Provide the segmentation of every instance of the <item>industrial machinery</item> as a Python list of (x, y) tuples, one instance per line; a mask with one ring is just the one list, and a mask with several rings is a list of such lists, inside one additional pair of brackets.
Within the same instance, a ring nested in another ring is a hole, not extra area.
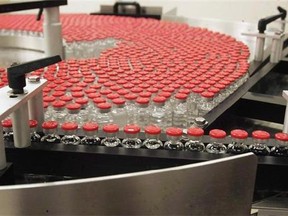
[[(1, 184), (24, 183), (41, 182), (87, 178), (166, 168), (199, 162), (230, 159), (232, 154), (212, 154), (205, 152), (195, 152), (160, 149), (132, 149), (121, 147), (109, 148), (102, 145), (66, 145), (59, 143), (29, 142), (27, 138), (28, 130), (28, 106), (31, 110), (29, 116), (38, 120), (40, 124), (44, 121), (43, 103), (40, 93), (47, 83), (41, 79), (40, 83), (28, 83), (26, 89), (24, 84), (19, 88), (12, 84), (9, 72), (17, 71), (21, 73), (31, 72), (44, 77), (46, 71), (37, 69), (59, 61), (58, 57), (47, 58), (51, 63), (40, 64), (36, 61), (31, 62), (38, 67), (29, 68), (32, 64), (21, 64), (7, 68), (9, 86), (0, 89), (0, 98), (6, 101), (8, 90), (12, 87), (12, 93), (21, 94), (17, 97), (9, 97), (7, 101), (14, 101), (5, 108), (1, 104), (0, 111), (1, 121), (13, 112), (13, 125), (14, 139), (1, 143)], [(179, 25), (178, 31), (187, 31), (188, 39), (190, 31), (189, 26), (193, 26), (200, 34), (216, 35), (219, 40), (225, 38), (234, 45), (240, 45), (242, 55), (246, 49), (247, 45), (250, 49), (249, 67), (245, 72), (245, 81), (219, 104), (204, 114), (203, 126), (207, 132), (214, 128), (220, 128), (228, 132), (236, 128), (244, 128), (249, 134), (256, 129), (262, 129), (274, 133), (281, 131), (287, 132), (287, 114), (284, 118), (287, 95), (287, 91), (282, 92), (287, 86), (285, 70), (288, 51), (287, 46), (287, 35), (285, 27), (286, 10), (279, 7), (277, 15), (261, 19), (258, 24), (258, 33), (253, 33), (257, 29), (256, 25), (250, 25), (217, 21), (207, 21), (162, 15), (162, 19), (182, 21), (187, 24)], [(118, 20), (110, 16), (102, 16), (100, 21), (93, 15), (80, 15), (76, 17), (78, 29), (68, 29), (65, 25), (74, 18), (68, 15), (63, 15), (63, 33), (65, 40), (65, 52), (63, 53), (62, 40), (54, 39), (54, 34), (49, 29), (54, 28), (58, 36), (61, 35), (61, 25), (59, 21), (59, 11), (53, 7), (68, 3), (65, 1), (31, 1), (28, 7), (25, 2), (0, 5), (0, 12), (33, 8), (44, 8), (45, 12), (44, 23), (44, 39), (40, 37), (27, 37), (28, 44), (18, 39), (22, 33), (39, 32), (39, 24), (24, 30), (13, 29), (19, 36), (11, 36), (11, 31), (5, 32), (0, 38), (0, 45), (6, 47), (22, 47), (35, 50), (47, 57), (58, 55), (67, 59), (53, 69), (59, 73), (69, 67), (77, 67), (77, 71), (81, 70), (85, 71), (85, 64), (90, 64), (92, 69), (95, 65), (95, 71), (105, 71), (98, 74), (97, 81), (107, 87), (111, 88), (109, 80), (104, 80), (119, 75), (112, 72), (117, 69), (112, 67), (115, 56), (127, 56), (131, 53), (138, 58), (129, 58), (128, 71), (133, 66), (135, 61), (143, 55), (142, 50), (148, 51), (144, 55), (151, 55), (152, 58), (141, 62), (147, 65), (154, 63), (158, 66), (151, 70), (161, 69), (162, 59), (155, 55), (148, 45), (143, 46), (143, 41), (153, 42), (160, 43), (163, 38), (170, 37), (164, 30), (162, 39), (155, 30), (145, 31), (144, 27), (148, 25), (143, 19), (128, 20), (122, 27), (120, 21), (126, 21), (122, 16)], [(288, 157), (258, 156), (258, 162), (256, 180), (254, 191), (254, 202), (287, 190), (285, 170), (288, 163)], [(176, 35), (174, 39), (181, 40), (183, 47), (172, 44), (167, 44), (169, 54), (185, 48), (188, 43), (175, 31), (171, 33)], [(154, 20), (150, 21), (152, 26), (157, 28), (159, 32), (170, 27), (177, 27), (177, 23), (166, 26), (157, 27), (161, 22)], [(103, 56), (109, 60), (109, 64), (114, 70), (105, 70), (100, 60)], [(230, 59), (214, 64), (233, 65), (233, 59), (230, 54)], [(132, 35), (133, 30), (143, 28), (142, 35)], [(275, 146), (275, 141), (272, 137), (267, 144), (271, 147)], [(206, 145), (209, 141), (210, 137), (205, 133), (203, 140)], [(224, 141), (225, 145), (231, 143), (231, 137), (227, 136)], [(249, 165), (248, 159), (240, 161), (244, 167)], [(248, 56), (245, 55), (241, 61), (246, 66)], [(167, 137), (162, 133), (159, 138), (165, 142)], [(118, 135), (122, 140), (125, 136), (122, 130)], [(277, 25), (270, 28), (266, 26), (272, 22)], [(111, 39), (109, 33), (113, 32), (117, 37)], [(129, 33), (120, 31), (128, 26)], [(22, 96), (23, 88), (30, 93)], [(170, 60), (177, 57), (164, 54)], [(100, 130), (98, 135), (104, 138), (104, 132)], [(144, 133), (140, 131), (140, 139), (144, 140)], [(114, 22), (121, 26), (115, 30)], [(140, 78), (144, 73), (137, 77), (143, 82), (149, 82)], [(241, 41), (236, 43), (231, 36)], [(248, 138), (247, 143), (252, 143), (252, 138)], [(120, 60), (117, 64), (126, 66)], [(199, 39), (195, 44), (204, 43)], [(206, 31), (206, 27), (216, 32)], [(179, 84), (179, 86), (184, 86), (186, 82)], [(106, 23), (105, 28), (100, 23)], [(256, 36), (256, 41), (250, 38)], [(83, 130), (78, 135), (83, 136)], [(126, 70), (119, 70), (119, 74)], [(253, 181), (253, 174), (249, 179)], [(42, 132), (39, 126), (38, 132)], [(214, 59), (220, 58), (216, 55)], [(96, 31), (93, 25), (97, 26)], [(42, 42), (47, 45), (40, 45)], [(247, 173), (243, 174), (244, 179)], [(27, 15), (27, 19), (32, 18)], [(4, 143), (6, 154), (4, 153)], [(133, 78), (128, 80), (132, 82)]]

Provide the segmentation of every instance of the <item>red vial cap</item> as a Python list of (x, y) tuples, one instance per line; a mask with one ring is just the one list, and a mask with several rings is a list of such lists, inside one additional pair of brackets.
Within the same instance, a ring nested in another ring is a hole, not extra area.
[(161, 128), (155, 125), (150, 125), (146, 127), (145, 128), (145, 132), (146, 134), (157, 135), (161, 133)]
[(193, 128), (189, 128), (187, 131), (187, 134), (191, 136), (199, 137), (204, 135), (204, 130), (201, 128), (191, 127)]
[(76, 130), (78, 128), (78, 124), (74, 122), (66, 122), (62, 124), (61, 128), (64, 130)]
[(115, 93), (111, 93), (106, 96), (106, 97), (111, 100), (119, 98), (119, 94)]
[(202, 97), (207, 98), (213, 98), (215, 94), (213, 92), (205, 91), (206, 92), (202, 92), (201, 95)]
[(52, 104), (53, 107), (58, 108), (65, 107), (66, 104), (65, 101), (59, 100), (58, 101), (54, 101)]
[(244, 130), (238, 129), (234, 129), (236, 130), (232, 130), (231, 133), (230, 132), (232, 138), (241, 139), (246, 139), (248, 136), (248, 132)]
[(172, 94), (169, 92), (164, 92), (166, 91), (158, 93), (158, 96), (161, 96), (166, 98), (166, 99), (171, 97)]
[(84, 93), (82, 92), (72, 92), (72, 97), (77, 98), (85, 96), (84, 95)]
[(117, 105), (124, 105), (126, 101), (124, 99), (120, 98), (115, 98), (117, 99), (113, 99), (112, 102)]
[(30, 128), (34, 128), (37, 127), (38, 123), (36, 120), (29, 120), (29, 126)]
[(81, 105), (84, 105), (88, 103), (88, 99), (86, 98), (78, 98), (74, 101), (77, 103)]
[(98, 90), (91, 88), (87, 88), (89, 89), (85, 89), (84, 92), (87, 94), (92, 93), (96, 93), (97, 91)]
[(158, 103), (165, 103), (166, 99), (166, 98), (161, 96), (157, 96), (153, 98), (153, 102)]
[(141, 93), (143, 90), (144, 89), (139, 87), (135, 87), (131, 89), (131, 92), (134, 93)]
[(129, 124), (124, 127), (124, 132), (128, 134), (136, 134), (140, 132), (140, 127), (137, 125), (133, 124)]
[(252, 132), (252, 137), (256, 139), (265, 139), (263, 140), (268, 139), (270, 138), (270, 134), (268, 132), (261, 130), (257, 130)]
[(72, 93), (73, 92), (80, 92), (84, 89), (82, 87), (76, 86), (74, 87), (73, 87), (70, 89)]
[(68, 95), (63, 95), (65, 96), (61, 96), (60, 99), (61, 100), (67, 102), (74, 100), (73, 99), (73, 97)]
[(201, 93), (205, 90), (204, 89), (199, 87), (196, 87), (192, 89), (192, 92), (200, 94)]
[(94, 97), (93, 102), (96, 104), (104, 103), (107, 101), (103, 98), (99, 97), (95, 98)]
[(284, 141), (288, 141), (288, 134), (286, 133), (276, 133), (275, 136), (276, 141), (277, 140)]
[(125, 89), (121, 89), (116, 92), (120, 95), (125, 95), (129, 93), (129, 91)]
[(166, 129), (166, 134), (169, 136), (182, 136), (183, 132), (181, 128), (171, 127), (170, 127)]
[(58, 127), (58, 123), (55, 121), (45, 121), (44, 123), (43, 121), (42, 128), (45, 129), (56, 129)]
[(176, 99), (182, 100), (186, 100), (188, 96), (187, 94), (179, 93), (178, 92), (175, 96)]
[(100, 94), (103, 95), (107, 95), (113, 92), (109, 89), (102, 89), (101, 91), (100, 89)]
[(80, 111), (81, 105), (77, 103), (71, 103), (67, 105), (66, 104), (66, 108), (70, 110), (78, 110), (79, 109)]
[(102, 96), (101, 95), (101, 94), (96, 92), (97, 93), (90, 93), (86, 96), (91, 99), (97, 98)]
[(177, 92), (179, 93), (188, 95), (190, 92), (190, 90), (188, 89), (181, 89)]
[(3, 127), (10, 128), (12, 127), (12, 119), (6, 119), (2, 121), (1, 124)]
[(44, 102), (49, 102), (47, 103), (55, 101), (55, 97), (51, 96), (45, 96), (43, 99)]
[(107, 133), (115, 133), (119, 131), (119, 126), (116, 124), (108, 124), (103, 126), (103, 131)]
[(146, 98), (140, 97), (138, 99), (137, 97), (136, 103), (141, 104), (148, 104), (150, 100), (148, 99), (150, 98)]
[(138, 97), (136, 96), (138, 95), (130, 93), (125, 95), (124, 94), (125, 99), (130, 100), (134, 100)]
[(111, 104), (109, 103), (101, 103), (97, 104), (97, 107), (102, 110), (109, 109), (111, 108)]
[(139, 93), (139, 96), (142, 97), (146, 98), (150, 98), (152, 94), (151, 92), (143, 92)]
[(99, 126), (98, 125), (97, 123), (92, 122), (88, 122), (83, 125), (83, 130), (86, 131), (98, 131)]
[(227, 137), (226, 136), (226, 132), (222, 130), (218, 129), (212, 129), (209, 133), (210, 136), (214, 138), (219, 138), (219, 139)]

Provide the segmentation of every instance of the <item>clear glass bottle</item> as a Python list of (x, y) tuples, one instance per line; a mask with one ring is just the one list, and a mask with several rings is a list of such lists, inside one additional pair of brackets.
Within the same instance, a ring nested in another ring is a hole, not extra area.
[(270, 151), (270, 150), (267, 144), (269, 140), (270, 136), (271, 135), (267, 132), (262, 130), (256, 130), (252, 132), (253, 143), (249, 146), (249, 150), (255, 154), (258, 155), (263, 155), (261, 156), (269, 155)]
[(126, 108), (128, 115), (127, 123), (129, 124), (133, 124), (136, 123), (135, 116), (136, 109), (135, 100), (137, 99), (137, 95), (135, 94), (131, 94), (129, 93), (124, 96), (126, 100)]
[(201, 117), (197, 117), (194, 119), (193, 126), (191, 127), (196, 127), (204, 129), (208, 124), (208, 122), (205, 118)]
[(142, 98), (140, 97), (136, 99), (136, 106), (135, 117), (136, 123), (142, 130), (147, 126), (149, 125), (149, 117), (150, 113), (149, 106), (149, 98)]
[(172, 123), (173, 127), (186, 128), (187, 128), (187, 104), (186, 102), (187, 96), (186, 94), (178, 93), (175, 96), (175, 105), (173, 109), (172, 118)]
[(140, 130), (140, 127), (138, 125), (134, 124), (129, 124), (124, 127), (124, 132), (126, 136), (127, 137), (123, 139), (121, 145), (126, 148), (139, 148), (143, 145), (142, 141), (138, 138)]
[(37, 133), (36, 128), (38, 124), (39, 123), (35, 120), (29, 120), (30, 133), (31, 141), (34, 142), (39, 142), (41, 138), (40, 134)]
[(236, 130), (232, 130), (230, 134), (231, 136), (231, 143), (228, 144), (228, 147), (227, 152), (230, 153), (235, 154), (239, 154), (244, 153), (249, 151), (248, 147), (246, 143), (248, 135), (247, 131), (239, 129), (234, 129)]
[(121, 140), (118, 138), (119, 126), (116, 124), (108, 124), (103, 126), (103, 132), (105, 133), (105, 137), (101, 140), (101, 144), (106, 146), (107, 147), (115, 147), (121, 144)]
[(68, 113), (65, 119), (66, 122), (73, 122), (77, 124), (77, 125), (82, 122), (82, 121), (79, 115), (81, 107), (81, 105), (76, 103), (71, 103), (66, 105), (67, 113)]
[(67, 145), (79, 145), (81, 143), (81, 139), (80, 138), (76, 133), (77, 133), (78, 125), (76, 122), (64, 122), (61, 127), (63, 131), (64, 135), (61, 139), (61, 143)]
[(121, 98), (117, 98), (112, 101), (114, 106), (111, 113), (112, 114), (113, 122), (118, 125), (120, 130), (122, 130), (127, 123), (128, 115), (127, 111), (125, 107), (125, 100)]
[(211, 111), (214, 105), (214, 103), (213, 99), (215, 94), (213, 92), (205, 91), (201, 93), (201, 100), (200, 98), (199, 102), (197, 106), (198, 106), (198, 114), (199, 116), (203, 116), (207, 114), (207, 113)]
[(81, 140), (81, 144), (88, 145), (99, 145), (101, 141), (99, 137), (98, 136), (98, 129), (99, 127), (97, 123), (91, 122), (87, 122), (81, 127), (83, 128), (84, 136)]
[(168, 127), (166, 130), (167, 141), (164, 143), (164, 147), (165, 149), (174, 150), (182, 150), (184, 146), (182, 142), (180, 141), (182, 136), (183, 132), (181, 128), (172, 127)]
[(153, 125), (150, 125), (145, 127), (145, 135), (146, 139), (144, 140), (143, 145), (147, 147), (149, 149), (157, 149), (163, 147), (163, 144), (161, 140), (160, 141), (161, 128), (157, 126)]
[(41, 142), (55, 143), (59, 143), (61, 138), (60, 137), (57, 133), (58, 123), (55, 121), (44, 121), (42, 125), (43, 131), (45, 135), (41, 138)]
[(209, 144), (207, 144), (206, 149), (206, 150), (208, 153), (219, 154), (225, 154), (227, 151), (227, 147), (224, 145), (223, 140), (226, 136), (226, 132), (222, 130), (218, 129), (214, 129), (209, 132), (210, 140)]
[(276, 133), (275, 136), (275, 147), (274, 145), (271, 149), (270, 155), (275, 156), (283, 157), (287, 157), (288, 155), (288, 134), (286, 133)]
[(205, 146), (201, 139), (204, 134), (204, 130), (202, 128), (198, 128), (192, 127), (187, 130), (188, 140), (185, 144), (185, 149), (190, 151), (197, 152), (203, 152), (205, 150)]
[(4, 139), (8, 141), (12, 141), (13, 139), (13, 133), (12, 124), (12, 120), (11, 118), (7, 118), (7, 119), (2, 120), (1, 125), (2, 125), (4, 134), (3, 135)]
[(52, 103), (53, 109), (51, 116), (51, 120), (55, 121), (60, 125), (65, 122), (67, 116), (67, 112), (65, 108), (66, 104), (66, 102), (65, 101), (57, 100)]
[(89, 110), (87, 109), (88, 105), (88, 98), (84, 97), (80, 98), (75, 99), (75, 103), (80, 104), (81, 108), (80, 109), (79, 115), (79, 119), (78, 123), (80, 127), (83, 126), (84, 123), (88, 121), (89, 117)]
[(158, 126), (164, 130), (168, 127), (171, 127), (172, 125), (172, 115), (171, 110), (167, 110), (165, 106), (166, 98), (161, 96), (157, 96), (153, 98), (153, 103), (151, 107), (149, 119), (150, 124)]
[(95, 120), (99, 126), (100, 127), (102, 127), (107, 124), (113, 123), (113, 118), (111, 112), (111, 104), (107, 103), (101, 103), (96, 105), (99, 110), (98, 115), (97, 115)]
[(187, 116), (188, 126), (192, 126), (193, 127), (194, 120), (199, 116), (199, 112), (197, 104), (198, 104), (200, 99), (200, 95), (204, 90), (204, 89), (199, 87), (195, 87), (191, 89), (191, 92), (187, 100)]

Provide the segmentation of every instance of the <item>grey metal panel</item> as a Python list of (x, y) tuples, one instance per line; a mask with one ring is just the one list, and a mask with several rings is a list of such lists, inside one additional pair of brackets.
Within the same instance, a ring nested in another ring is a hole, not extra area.
[(206, 162), (159, 170), (141, 172), (96, 178), (37, 184), (0, 187), (0, 214), (9, 215), (114, 215), (219, 215), (250, 215), (254, 186), (256, 172), (257, 160), (255, 155), (251, 153), (229, 157)]
[(12, 36), (6, 36), (0, 35), (0, 47), (11, 48), (15, 48), (28, 49), (38, 51), (40, 52), (44, 50), (44, 45), (43, 47), (44, 39), (40, 37), (38, 37)]

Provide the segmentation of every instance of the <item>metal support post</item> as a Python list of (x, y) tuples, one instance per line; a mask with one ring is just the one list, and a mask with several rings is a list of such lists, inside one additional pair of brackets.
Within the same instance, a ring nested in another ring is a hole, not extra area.
[(19, 108), (12, 113), (12, 120), (14, 144), (16, 146), (14, 147), (23, 148), (27, 147), (31, 145), (30, 131), (29, 124), (29, 118), (28, 105), (27, 103), (23, 103)]
[(255, 59), (253, 60), (258, 61), (263, 61), (264, 47), (265, 42), (265, 38), (263, 37), (257, 37), (256, 42), (255, 55)]
[(42, 130), (41, 126), (44, 121), (44, 113), (43, 102), (42, 91), (36, 95), (28, 101), (29, 115), (30, 119), (32, 119), (37, 120), (38, 124), (37, 129), (38, 132), (42, 131)]
[(60, 19), (60, 14), (59, 7), (53, 7), (49, 8), (45, 8), (44, 11), (44, 21), (43, 25), (44, 41), (44, 46), (45, 56), (50, 57), (50, 56), (59, 55), (63, 60), (63, 48), (62, 35), (62, 31)]
[(284, 122), (283, 132), (286, 133), (288, 133), (288, 91), (286, 90), (284, 90), (282, 94), (282, 95), (286, 100), (287, 101), (285, 113)]
[(6, 159), (5, 148), (4, 141), (3, 132), (3, 128), (0, 124), (0, 170), (4, 169), (5, 167), (6, 169)]

